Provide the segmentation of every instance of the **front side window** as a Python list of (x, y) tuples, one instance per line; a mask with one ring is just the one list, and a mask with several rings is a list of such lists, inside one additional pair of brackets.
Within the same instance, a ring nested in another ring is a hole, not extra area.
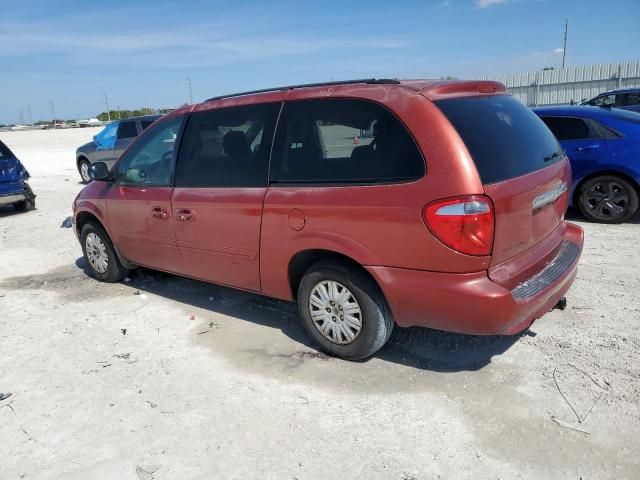
[(585, 121), (579, 118), (565, 117), (542, 117), (542, 119), (559, 141), (560, 140), (578, 140), (587, 139), (591, 137), (589, 128)]
[(197, 112), (190, 115), (182, 140), (176, 168), (175, 187), (206, 188), (229, 187), (263, 187), (267, 185), (268, 165), (275, 123), (281, 103), (242, 106)]
[(610, 107), (614, 106), (615, 104), (616, 99), (614, 94), (610, 94), (606, 95), (603, 95), (596, 98), (590, 102), (588, 103), (593, 106)]
[(119, 124), (117, 138), (122, 139), (133, 138), (137, 136), (137, 131), (136, 126), (134, 121), (124, 121)]
[(183, 118), (176, 117), (158, 124), (148, 131), (127, 151), (125, 155), (117, 165), (116, 180), (119, 184), (149, 186), (171, 186), (172, 174), (173, 153), (175, 144)]
[(113, 122), (105, 127), (103, 130), (94, 137), (94, 141), (96, 145), (99, 150), (112, 149), (115, 143), (119, 122)]
[(425, 174), (425, 162), (415, 142), (402, 123), (387, 109), (371, 101), (346, 99), (323, 99), (286, 102), (279, 124), (271, 165), (271, 183), (278, 184), (351, 184), (390, 183), (417, 180)]

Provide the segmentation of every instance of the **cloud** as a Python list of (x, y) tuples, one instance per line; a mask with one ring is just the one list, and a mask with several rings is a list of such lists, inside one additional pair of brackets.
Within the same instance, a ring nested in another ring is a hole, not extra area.
[(452, 3), (450, 0), (445, 0), (436, 5), (443, 8), (449, 7), (453, 4)]
[(562, 48), (557, 48), (552, 51), (556, 54), (560, 54), (564, 53), (564, 49)]
[(477, 7), (480, 8), (486, 8), (498, 5), (504, 5), (508, 4), (511, 0), (476, 0), (475, 2)]
[(365, 52), (391, 51), (407, 46), (406, 42), (392, 37), (338, 33), (328, 36), (321, 32), (279, 32), (253, 25), (251, 29), (230, 21), (214, 26), (207, 24), (188, 24), (166, 29), (159, 33), (157, 29), (141, 29), (134, 33), (121, 33), (117, 31), (92, 31), (88, 29), (56, 29), (50, 24), (13, 24), (0, 29), (0, 57), (25, 57), (31, 55), (54, 55), (69, 63), (76, 64), (127, 65), (143, 67), (182, 68), (201, 66), (219, 66), (280, 57), (284, 58), (344, 51), (346, 46), (350, 51)]

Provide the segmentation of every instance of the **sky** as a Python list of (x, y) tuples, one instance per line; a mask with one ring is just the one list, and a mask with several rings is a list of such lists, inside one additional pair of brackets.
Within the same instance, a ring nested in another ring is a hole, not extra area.
[(91, 117), (105, 110), (104, 95), (106, 91), (111, 108), (174, 107), (189, 101), (187, 78), (191, 78), (194, 103), (221, 94), (283, 85), (360, 78), (437, 78), (445, 76), (467, 78), (561, 67), (565, 18), (569, 21), (567, 60), (569, 66), (640, 59), (640, 0), (418, 0), (224, 1), (176, 0), (170, 1), (105, 0), (101, 1), (0, 0), (0, 123), (18, 123), (22, 114), (26, 121), (52, 118), (51, 101), (57, 118), (76, 119)]

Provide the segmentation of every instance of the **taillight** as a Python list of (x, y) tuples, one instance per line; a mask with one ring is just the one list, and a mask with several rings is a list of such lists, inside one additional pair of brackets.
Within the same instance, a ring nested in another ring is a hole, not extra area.
[(424, 207), (423, 215), (426, 226), (444, 244), (457, 251), (468, 255), (483, 256), (491, 254), (494, 234), (494, 215), (492, 203), (487, 197), (479, 196), (462, 197), (437, 201)]

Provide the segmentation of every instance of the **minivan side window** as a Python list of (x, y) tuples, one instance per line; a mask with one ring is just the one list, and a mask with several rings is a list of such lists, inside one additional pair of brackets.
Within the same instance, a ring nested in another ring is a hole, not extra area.
[(170, 186), (172, 182), (172, 170), (174, 146), (179, 132), (183, 117), (175, 117), (155, 125), (140, 138), (125, 154), (117, 164), (116, 171), (116, 180), (117, 184), (147, 186)]
[(152, 124), (153, 124), (155, 120), (141, 120), (140, 125), (141, 123), (141, 128), (143, 131), (147, 128)]
[(323, 99), (286, 102), (280, 118), (271, 164), (271, 184), (365, 184), (403, 182), (419, 179), (425, 174), (425, 162), (415, 142), (405, 127), (389, 110), (371, 101), (350, 99)]
[(579, 118), (567, 117), (540, 117), (554, 134), (558, 140), (578, 140), (587, 139), (595, 136), (590, 134), (589, 128), (585, 121)]
[(282, 103), (270, 103), (217, 109), (193, 113), (189, 117), (182, 140), (176, 167), (175, 187), (205, 188), (232, 187), (263, 187), (267, 186), (269, 159), (275, 124)]
[(119, 125), (118, 129), (117, 138), (122, 139), (132, 138), (137, 136), (137, 129), (134, 121), (122, 121)]

